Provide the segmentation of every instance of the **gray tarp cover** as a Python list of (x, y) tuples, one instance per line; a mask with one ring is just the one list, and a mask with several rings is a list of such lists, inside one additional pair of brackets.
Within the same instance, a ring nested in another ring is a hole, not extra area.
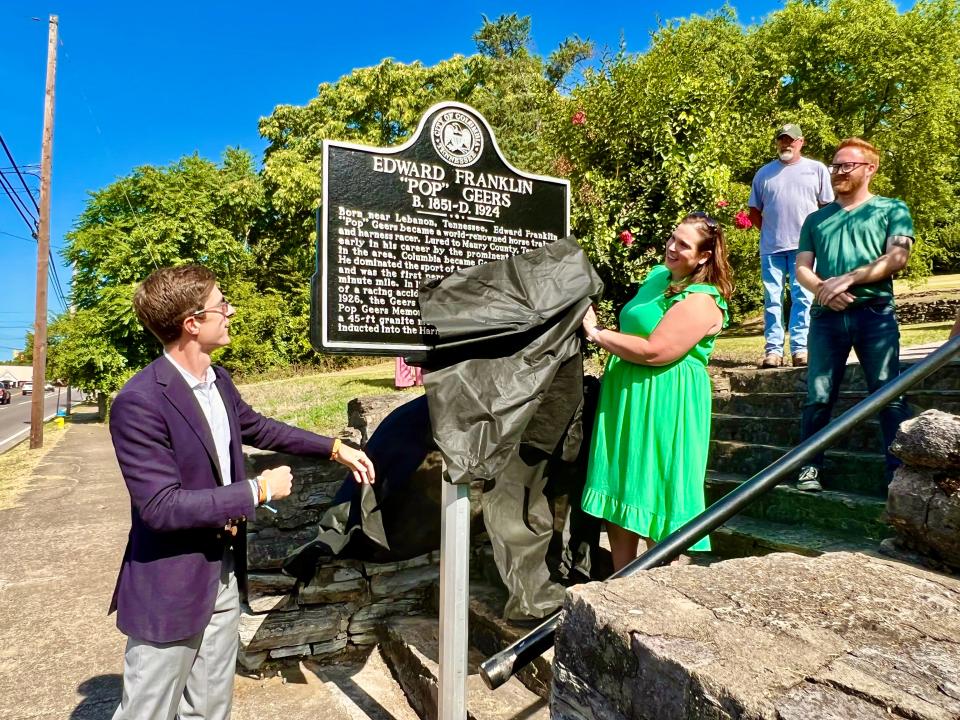
[[(429, 422), (421, 402), (410, 402), (393, 412), (375, 433), (366, 449), (377, 465), (378, 485), (357, 488), (349, 478), (321, 522), (318, 538), (293, 554), (283, 569), (307, 582), (315, 566), (331, 553), (384, 561), (424, 552), (439, 539), (439, 509), (436, 489), (418, 466), (430, 449), (430, 426), (452, 482), (488, 481), (483, 496), (483, 514), (497, 566), (511, 596), (504, 611), (506, 617), (543, 617), (558, 607), (564, 590), (551, 580), (545, 559), (553, 530), (553, 517), (544, 493), (550, 473), (574, 466), (584, 432), (580, 423), (583, 398), (583, 375), (578, 330), (584, 313), (603, 285), (573, 236), (521, 255), (463, 270), (421, 288), (420, 301), (424, 321), (438, 328), (439, 342), (424, 364)], [(411, 519), (423, 532), (410, 532)], [(579, 488), (571, 499), (579, 505)]]
[[(581, 354), (578, 332), (584, 312), (602, 289), (602, 283), (575, 238), (571, 236), (518, 256), (461, 270), (443, 279), (424, 285), (419, 293), (423, 321), (436, 327), (440, 338), (426, 365), (444, 365), (424, 375), (434, 437), (446, 464), (449, 480), (455, 483), (498, 477), (518, 450), (520, 442), (552, 455), (582, 399), (582, 374), (560, 373), (571, 376), (562, 388), (550, 389), (563, 364)], [(545, 407), (537, 422), (531, 423), (543, 403)], [(577, 446), (563, 454), (576, 456)]]

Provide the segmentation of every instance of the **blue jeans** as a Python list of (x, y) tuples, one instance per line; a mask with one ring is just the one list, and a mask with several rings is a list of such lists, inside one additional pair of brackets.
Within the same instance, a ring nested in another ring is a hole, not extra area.
[(791, 353), (807, 352), (807, 344), (810, 307), (813, 295), (797, 282), (795, 270), (797, 251), (786, 251), (772, 254), (761, 255), (761, 277), (764, 288), (764, 322), (765, 354), (784, 354), (784, 334), (782, 301), (785, 275), (789, 275), (791, 303), (789, 325)]
[[(849, 352), (853, 348), (859, 361), (868, 389), (872, 393), (899, 375), (899, 331), (893, 299), (879, 299), (872, 302), (837, 312), (821, 306), (812, 307), (809, 340), (809, 366), (807, 372), (807, 400), (803, 408), (801, 432), (803, 441), (830, 423), (832, 409), (837, 399)], [(902, 395), (890, 403), (880, 412), (880, 422), (888, 472), (888, 476), (901, 462), (887, 450), (893, 441), (900, 423), (910, 417), (911, 413)], [(823, 468), (823, 454), (819, 454), (810, 464)]]

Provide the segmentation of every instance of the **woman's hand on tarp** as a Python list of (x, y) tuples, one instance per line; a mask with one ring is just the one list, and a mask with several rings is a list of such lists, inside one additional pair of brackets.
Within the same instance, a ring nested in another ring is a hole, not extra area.
[(582, 326), (586, 335), (590, 337), (594, 329), (598, 324), (598, 319), (594, 307), (591, 305), (587, 310), (582, 320)]

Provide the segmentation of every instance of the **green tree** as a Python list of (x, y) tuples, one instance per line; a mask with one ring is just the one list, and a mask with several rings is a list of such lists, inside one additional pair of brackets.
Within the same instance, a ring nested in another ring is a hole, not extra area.
[(531, 20), (530, 16), (519, 17), (514, 13), (507, 15), (502, 15), (495, 21), (491, 22), (486, 15), (482, 15), (482, 27), (472, 36), (481, 54), (497, 59), (514, 58), (523, 54), (528, 54), (528, 49), (530, 42)]
[(221, 166), (193, 155), (165, 168), (145, 166), (92, 195), (86, 208), (68, 237), (64, 257), (76, 267), (71, 291), (76, 313), (59, 318), (51, 327), (48, 357), (53, 374), (83, 388), (110, 393), (118, 388), (129, 375), (152, 360), (160, 350), (157, 341), (142, 328), (132, 309), (132, 296), (135, 286), (156, 268), (190, 262), (202, 263), (216, 273), (227, 296), (234, 284), (241, 285), (253, 262), (248, 247), (248, 234), (264, 203), (262, 187), (248, 153), (233, 149), (226, 150)]
[[(752, 176), (773, 154), (772, 130), (785, 122), (799, 122), (805, 130), (808, 155), (828, 161), (839, 139), (857, 134), (874, 142), (881, 149), (881, 166), (873, 187), (876, 192), (903, 198), (911, 207), (920, 241), (909, 268), (914, 278), (927, 272), (932, 258), (944, 268), (960, 256), (960, 226), (951, 213), (960, 196), (960, 157), (954, 148), (960, 121), (960, 1), (929, 0), (901, 14), (891, 0), (793, 1), (755, 27), (742, 27), (729, 7), (707, 17), (693, 17), (661, 26), (645, 53), (610, 57), (564, 98), (546, 129), (556, 168), (572, 180), (574, 228), (606, 282), (614, 309), (631, 294), (630, 286), (661, 256), (663, 239), (682, 213), (692, 210), (710, 211), (726, 224), (737, 283), (734, 311), (739, 317), (758, 308), (761, 296), (757, 258), (758, 232), (731, 229), (734, 212), (745, 210)], [(627, 248), (616, 239), (627, 228), (637, 240)]]
[(751, 38), (766, 87), (776, 102), (773, 122), (787, 119), (801, 123), (813, 152), (827, 158), (841, 138), (858, 135), (872, 141), (881, 151), (881, 165), (873, 186), (874, 192), (903, 198), (912, 209), (920, 241), (911, 266), (913, 274), (922, 274), (942, 243), (957, 234), (953, 210), (960, 197), (960, 157), (955, 150), (960, 123), (960, 3), (955, 0), (920, 1), (903, 14), (891, 0), (836, 0), (823, 4), (793, 1), (758, 28)]
[[(615, 309), (629, 297), (632, 286), (662, 255), (665, 239), (676, 222), (688, 211), (706, 210), (729, 222), (731, 214), (746, 198), (747, 189), (741, 179), (753, 166), (751, 158), (743, 153), (744, 142), (757, 133), (757, 67), (749, 49), (748, 37), (729, 8), (708, 18), (698, 17), (660, 27), (646, 53), (631, 56), (621, 52), (586, 77), (563, 104), (548, 128), (558, 170), (570, 176), (574, 190), (573, 227), (607, 285), (606, 295)], [(635, 240), (628, 248), (618, 238), (627, 229)], [(735, 240), (748, 247), (756, 242), (750, 235)], [(742, 312), (754, 304), (747, 297), (737, 304)], [(728, 211), (717, 207), (720, 200), (729, 202)]]
[(484, 17), (482, 26), (474, 37), (480, 53), (468, 57), (456, 56), (429, 67), (417, 62), (405, 64), (388, 59), (373, 67), (358, 69), (334, 83), (321, 83), (316, 97), (303, 106), (281, 105), (260, 121), (260, 133), (269, 143), (265, 153), (263, 175), (269, 209), (255, 229), (252, 243), (258, 267), (271, 269), (257, 278), (258, 288), (277, 287), (285, 292), (304, 287), (315, 268), (315, 213), (322, 199), (322, 140), (333, 139), (377, 146), (395, 145), (410, 140), (425, 110), (442, 101), (459, 101), (477, 108), (492, 125), (501, 149), (513, 164), (539, 173), (552, 170), (552, 153), (546, 145), (542, 130), (559, 97), (557, 87), (591, 51), (590, 42), (573, 37), (562, 44), (549, 64), (530, 52), (530, 19), (511, 14), (491, 21)]

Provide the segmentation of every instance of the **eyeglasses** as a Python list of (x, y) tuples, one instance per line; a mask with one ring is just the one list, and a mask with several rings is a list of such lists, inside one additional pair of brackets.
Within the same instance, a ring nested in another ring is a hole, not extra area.
[(214, 306), (198, 310), (188, 315), (191, 317), (199, 317), (209, 312), (221, 314), (225, 317), (230, 317), (235, 311), (236, 309), (225, 297), (221, 302)]
[(833, 163), (828, 166), (830, 174), (849, 174), (859, 166), (872, 164), (868, 162), (845, 162), (841, 163)]
[(705, 212), (701, 211), (697, 211), (689, 214), (689, 217), (695, 218), (702, 221), (707, 225), (711, 232), (715, 232), (719, 226), (717, 221)]

